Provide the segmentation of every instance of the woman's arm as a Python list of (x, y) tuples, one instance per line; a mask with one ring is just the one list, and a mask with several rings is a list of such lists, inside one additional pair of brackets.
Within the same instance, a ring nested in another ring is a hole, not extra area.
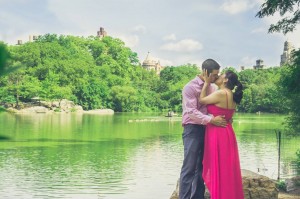
[(221, 98), (222, 98), (222, 92), (218, 91), (216, 91), (211, 94), (207, 96), (207, 91), (209, 83), (205, 82), (201, 92), (199, 100), (201, 104), (215, 104), (219, 103)]
[(208, 77), (206, 69), (205, 71), (204, 69), (203, 74), (202, 76), (204, 80), (204, 84), (200, 94), (199, 102), (202, 104), (216, 104), (220, 102), (220, 98), (222, 97), (222, 93), (220, 91), (216, 91), (211, 94), (208, 97), (207, 95), (207, 91), (209, 86), (211, 82), (211, 77), (212, 79), (211, 73)]

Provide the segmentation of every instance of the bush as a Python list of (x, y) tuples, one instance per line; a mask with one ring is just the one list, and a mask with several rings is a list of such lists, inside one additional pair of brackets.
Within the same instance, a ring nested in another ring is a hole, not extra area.
[(285, 181), (277, 181), (276, 184), (277, 189), (281, 190), (282, 191), (286, 191), (286, 186)]

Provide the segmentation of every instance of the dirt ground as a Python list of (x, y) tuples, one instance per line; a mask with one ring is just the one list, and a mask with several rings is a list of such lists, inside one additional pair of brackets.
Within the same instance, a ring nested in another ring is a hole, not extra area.
[(278, 199), (300, 199), (300, 188), (299, 188), (295, 190), (287, 193), (287, 192), (280, 191), (279, 194), (279, 195)]

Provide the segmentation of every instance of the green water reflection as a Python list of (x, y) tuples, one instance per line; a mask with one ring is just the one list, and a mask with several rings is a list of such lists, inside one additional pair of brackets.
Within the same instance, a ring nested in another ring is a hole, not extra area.
[[(107, 198), (111, 199), (129, 198), (133, 199), (144, 198), (168, 198), (172, 193), (179, 175), (182, 158), (182, 145), (181, 136), (182, 130), (180, 117), (167, 118), (157, 113), (141, 114), (117, 113), (111, 116), (80, 114), (59, 114), (15, 115), (7, 113), (0, 113), (0, 179), (0, 198)], [(277, 175), (277, 147), (274, 129), (280, 129), (284, 117), (279, 115), (272, 115), (236, 114), (234, 120), (234, 126), (239, 144), (242, 168), (251, 170), (276, 179)], [(295, 139), (283, 139), (281, 177), (295, 175), (291, 162), (299, 145), (299, 138)]]

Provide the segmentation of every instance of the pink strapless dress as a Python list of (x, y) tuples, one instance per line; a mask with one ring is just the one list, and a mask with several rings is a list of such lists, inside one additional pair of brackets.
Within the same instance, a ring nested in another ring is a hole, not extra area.
[[(241, 172), (240, 165), (237, 142), (234, 131), (230, 122), (229, 122), (226, 127), (219, 127), (209, 124), (207, 125), (206, 130), (204, 151), (203, 166), (203, 177), (205, 184), (209, 191), (212, 199), (244, 199), (244, 195), (243, 190)], [(229, 121), (232, 117), (235, 111), (234, 109), (227, 109), (218, 107), (215, 105), (207, 105), (208, 113), (209, 113), (215, 116), (221, 115), (225, 115), (226, 120)]]

